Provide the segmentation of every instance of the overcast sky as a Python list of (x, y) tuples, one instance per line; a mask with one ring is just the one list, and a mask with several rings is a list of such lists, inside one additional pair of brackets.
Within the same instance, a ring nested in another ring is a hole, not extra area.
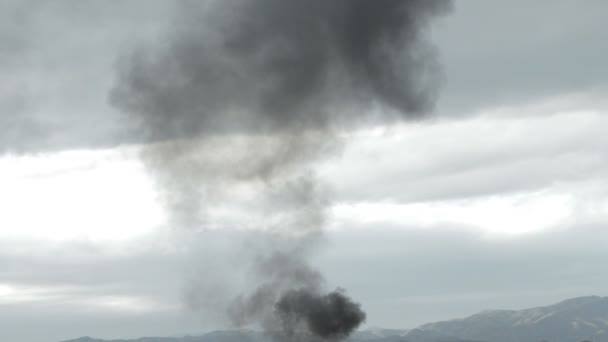
[[(350, 133), (340, 154), (321, 163), (316, 170), (330, 192), (328, 232), (310, 261), (324, 272), (329, 288), (341, 286), (367, 310), (367, 326), (410, 329), (422, 323), (465, 316), (486, 309), (513, 309), (548, 304), (574, 296), (607, 295), (608, 276), (604, 270), (608, 254), (608, 99), (608, 48), (605, 43), (608, 2), (564, 0), (515, 1), (459, 0), (450, 15), (433, 23), (431, 36), (440, 54), (444, 81), (439, 102), (431, 119)], [(0, 339), (27, 342), (57, 341), (87, 335), (104, 338), (179, 335), (229, 327), (220, 310), (212, 313), (204, 307), (222, 307), (225, 293), (241, 286), (247, 254), (240, 252), (244, 241), (256, 241), (255, 233), (217, 230), (203, 232), (167, 226), (168, 216), (156, 182), (138, 159), (139, 142), (130, 140), (130, 127), (121, 120), (123, 114), (108, 103), (107, 96), (115, 75), (116, 60), (134, 46), (160, 39), (171, 24), (170, 1), (127, 0), (117, 4), (100, 1), (0, 1), (0, 310)], [(238, 221), (238, 215), (226, 207), (217, 220)]]

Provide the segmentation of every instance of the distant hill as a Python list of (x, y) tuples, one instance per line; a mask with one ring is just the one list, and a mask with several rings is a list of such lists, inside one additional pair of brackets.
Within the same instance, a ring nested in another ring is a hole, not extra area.
[[(349, 342), (519, 342), (579, 342), (583, 341), (608, 342), (608, 297), (589, 296), (567, 300), (553, 305), (522, 310), (499, 310), (485, 311), (466, 318), (426, 324), (412, 330), (372, 329), (357, 332), (349, 338)], [(253, 331), (236, 330), (214, 332), (199, 336), (190, 336), (178, 338), (143, 338), (135, 340), (118, 340), (108, 341), (85, 337), (65, 342), (272, 342), (269, 338), (262, 333)]]
[(467, 318), (435, 323), (426, 324), (407, 333), (406, 336), (415, 341), (417, 336), (451, 336), (466, 339), (495, 342), (538, 342), (542, 341), (557, 342), (578, 342), (586, 340), (597, 342), (608, 342), (608, 297), (591, 296), (571, 299), (553, 305), (517, 311), (511, 310), (503, 310), (485, 311)]
[(264, 335), (258, 332), (245, 330), (230, 330), (228, 331), (218, 331), (212, 332), (199, 336), (171, 337), (145, 337), (137, 339), (125, 340), (106, 340), (96, 339), (89, 337), (82, 337), (74, 340), (64, 341), (62, 342), (271, 342)]
[[(148, 337), (132, 340), (103, 340), (84, 337), (78, 339), (62, 342), (272, 342), (274, 341), (261, 332), (249, 331), (238, 331), (219, 331), (206, 334), (199, 336), (190, 336), (174, 338), (168, 338)], [(434, 339), (431, 341), (414, 341), (404, 335), (408, 332), (404, 330), (380, 329), (374, 329), (355, 333), (348, 341), (351, 342), (476, 342), (474, 341), (467, 341), (456, 338), (442, 339)]]

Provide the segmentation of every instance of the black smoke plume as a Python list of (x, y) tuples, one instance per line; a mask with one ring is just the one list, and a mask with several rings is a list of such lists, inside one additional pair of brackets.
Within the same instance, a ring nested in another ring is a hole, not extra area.
[(292, 290), (285, 293), (281, 299), (275, 304), (275, 311), (280, 318), (283, 326), (282, 332), (286, 333), (289, 337), (298, 333), (298, 329), (304, 325), (304, 331), (309, 331), (315, 336), (324, 339), (336, 340), (346, 337), (365, 320), (365, 313), (361, 310), (360, 305), (355, 303), (349, 298), (340, 289), (324, 295), (315, 293), (305, 290)]
[(275, 129), (300, 130), (308, 127), (323, 128), (336, 123), (349, 124), (373, 113), (384, 115), (390, 112), (401, 117), (410, 117), (425, 114), (432, 105), (439, 78), (434, 51), (422, 37), (429, 19), (449, 8), (448, 0), (213, 0), (184, 2), (175, 30), (159, 51), (141, 51), (122, 63), (119, 83), (111, 97), (115, 103), (139, 115), (143, 128), (154, 137), (181, 138), (189, 134), (239, 130), (262, 132)]
[(238, 213), (250, 212), (258, 215), (225, 225), (257, 228), (273, 240), (253, 258), (254, 284), (229, 305), (228, 312), (235, 324), (259, 323), (270, 333), (283, 339), (336, 340), (346, 337), (366, 318), (364, 312), (341, 291), (324, 294), (323, 278), (307, 261), (318, 242), (325, 223), (325, 210), (329, 202), (315, 174), (316, 162), (333, 153), (341, 144), (340, 132), (371, 124), (386, 124), (396, 120), (417, 118), (431, 110), (440, 80), (434, 50), (424, 37), (429, 21), (450, 8), (450, 0), (200, 0), (180, 2), (174, 29), (158, 46), (140, 49), (118, 62), (118, 79), (110, 97), (112, 102), (129, 114), (152, 143), (141, 156), (164, 190), (166, 203), (175, 225), (202, 228), (222, 225), (214, 215), (217, 207), (235, 205)]

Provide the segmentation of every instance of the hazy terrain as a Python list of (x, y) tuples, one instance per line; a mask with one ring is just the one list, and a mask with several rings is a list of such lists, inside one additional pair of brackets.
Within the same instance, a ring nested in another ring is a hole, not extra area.
[[(358, 332), (349, 338), (351, 342), (441, 342), (462, 341), (517, 342), (538, 341), (561, 342), (588, 340), (598, 342), (608, 341), (608, 297), (591, 296), (571, 299), (552, 305), (522, 310), (497, 310), (485, 311), (466, 318), (426, 324), (412, 330), (382, 329), (370, 329)], [(220, 331), (198, 336), (163, 338), (144, 338), (136, 340), (115, 340), (111, 342), (127, 341), (150, 342), (260, 342), (270, 340), (259, 332), (242, 330), (240, 331)], [(105, 341), (86, 337), (68, 342), (100, 342)]]

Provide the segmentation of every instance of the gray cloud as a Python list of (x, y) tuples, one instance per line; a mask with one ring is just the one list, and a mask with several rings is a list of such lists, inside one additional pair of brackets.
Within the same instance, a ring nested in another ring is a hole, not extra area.
[[(111, 251), (106, 250), (101, 244), (82, 242), (52, 244), (48, 242), (4, 239), (0, 256), (1, 269), (0, 274), (0, 283), (59, 288), (75, 287), (93, 293), (142, 295), (147, 296), (166, 295), (174, 290), (180, 283), (186, 269), (180, 267), (180, 255), (169, 253), (165, 254), (158, 250), (131, 252), (135, 247), (128, 245), (120, 246)], [(159, 282), (157, 270), (162, 270), (164, 280)]]
[[(0, 319), (5, 322), (0, 337), (7, 341), (40, 342), (52, 342), (63, 341), (83, 336), (93, 336), (110, 340), (130, 338), (135, 339), (144, 336), (181, 336), (186, 332), (200, 335), (202, 324), (179, 312), (158, 312), (134, 315), (117, 312), (86, 312), (73, 307), (63, 307), (59, 304), (47, 305), (32, 304), (32, 305), (9, 306), (4, 305), (0, 306)], [(25, 321), (29, 326), (29, 330), (24, 327)]]
[(473, 1), (458, 1), (454, 15), (446, 18), (442, 26), (435, 30), (434, 38), (443, 56), (442, 60), (447, 76), (447, 84), (440, 100), (439, 111), (446, 115), (468, 114), (472, 111), (499, 106), (535, 102), (540, 98), (587, 91), (598, 87), (606, 89), (608, 76), (604, 68), (608, 53), (603, 36), (605, 16), (608, 6), (604, 1), (588, 1), (582, 7), (580, 2), (573, 0), (543, 0), (532, 3), (524, 1), (510, 1), (508, 5), (495, 1)]
[(338, 200), (348, 202), (390, 200), (401, 202), (436, 201), (498, 195), (517, 192), (536, 191), (557, 186), (572, 188), (577, 184), (595, 183), (598, 189), (607, 187), (602, 177), (608, 168), (605, 146), (608, 142), (602, 128), (606, 123), (605, 113), (606, 107), (594, 99), (572, 106), (586, 111), (574, 110), (561, 113), (557, 110), (523, 106), (511, 108), (509, 112), (533, 112), (535, 117), (472, 118), (457, 121), (423, 124), (406, 128), (395, 133), (388, 132), (386, 137), (363, 139), (351, 149), (346, 149), (341, 159), (328, 164), (323, 174), (328, 183), (333, 184), (333, 192)]
[(0, 71), (3, 76), (0, 83), (0, 152), (33, 153), (66, 149), (95, 148), (133, 142), (125, 133), (130, 129), (121, 122), (121, 115), (106, 103), (107, 92), (111, 84), (116, 55), (126, 47), (143, 42), (155, 35), (166, 26), (168, 2), (162, 1), (147, 1), (144, 11), (140, 6), (141, 2), (130, 0), (121, 3), (119, 8), (114, 4), (87, 0), (76, 3), (72, 1), (57, 1), (52, 3), (7, 0), (0, 3), (0, 62)]

